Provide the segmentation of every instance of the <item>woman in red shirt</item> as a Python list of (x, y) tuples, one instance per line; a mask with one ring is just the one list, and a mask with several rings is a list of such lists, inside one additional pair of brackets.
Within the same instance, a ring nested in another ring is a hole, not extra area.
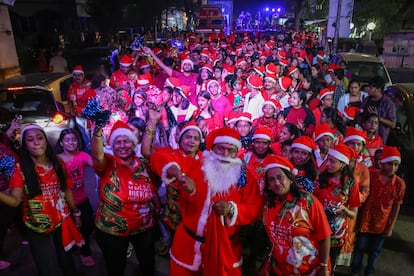
[(329, 275), (329, 267), (328, 263), (330, 242), (330, 228), (321, 203), (311, 194), (297, 188), (295, 178), (292, 172), (294, 168), (290, 161), (283, 157), (273, 156), (268, 161), (265, 170), (265, 189), (267, 192), (267, 201), (265, 206), (264, 219), (265, 228), (272, 245), (272, 256), (273, 260), (272, 265), (273, 272), (277, 275)]
[(332, 231), (330, 256), (332, 265), (335, 265), (337, 256), (338, 256), (345, 241), (348, 229), (347, 221), (347, 217), (354, 219), (357, 215), (357, 210), (360, 205), (359, 190), (358, 185), (354, 180), (353, 174), (349, 166), (349, 163), (352, 156), (352, 149), (343, 144), (339, 144), (329, 149), (327, 160), (326, 169), (319, 177), (320, 188), (315, 190), (315, 196), (320, 200), (324, 207)]
[[(49, 144), (43, 128), (35, 124), (29, 124), (21, 130), (21, 162), (15, 166), (14, 171), (10, 179), (10, 195), (0, 191), (0, 202), (10, 206), (17, 207), (23, 199), (23, 218), (30, 247), (39, 275), (54, 275), (59, 268), (66, 275), (77, 275), (72, 255), (69, 251), (73, 244), (82, 245), (84, 241), (75, 226), (80, 227), (81, 223), (80, 217), (81, 213), (74, 202), (71, 189), (72, 181), (61, 162), (58, 158)], [(74, 216), (75, 224), (70, 216), (69, 208)], [(52, 262), (56, 255), (59, 264)]]
[[(137, 139), (128, 125), (122, 121), (117, 121), (112, 128), (109, 141), (114, 154), (105, 154), (103, 150), (102, 130), (98, 127), (94, 132), (91, 141), (91, 150), (94, 168), (99, 177), (100, 204), (96, 216), (96, 240), (103, 253), (108, 274), (112, 276), (123, 275), (127, 263), (126, 256), (129, 243), (133, 245), (137, 258), (140, 263), (141, 275), (154, 275), (155, 266), (154, 253), (154, 246), (152, 229), (156, 221), (155, 216), (159, 211), (159, 201), (156, 191), (157, 187), (153, 183), (149, 164), (146, 159), (137, 157), (135, 151)], [(154, 136), (155, 130), (147, 129), (146, 131)]]

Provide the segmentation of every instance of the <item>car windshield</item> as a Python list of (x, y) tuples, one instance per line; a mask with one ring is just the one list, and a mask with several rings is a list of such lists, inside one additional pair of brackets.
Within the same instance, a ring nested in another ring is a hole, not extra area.
[(30, 88), (31, 89), (15, 90), (4, 90), (0, 91), (0, 112), (2, 118), (5, 119), (5, 117), (13, 118), (14, 116), (19, 115), (26, 119), (29, 117), (51, 117), (57, 112), (57, 108), (52, 95), (49, 91), (45, 91), (40, 89)]
[(388, 82), (388, 75), (387, 75), (384, 67), (383, 64), (375, 62), (366, 62), (354, 61), (350, 61), (347, 63), (347, 67), (346, 69), (350, 71), (352, 73), (352, 77), (357, 79), (362, 83), (368, 83), (369, 80), (376, 76), (380, 76), (383, 77), (386, 82)]

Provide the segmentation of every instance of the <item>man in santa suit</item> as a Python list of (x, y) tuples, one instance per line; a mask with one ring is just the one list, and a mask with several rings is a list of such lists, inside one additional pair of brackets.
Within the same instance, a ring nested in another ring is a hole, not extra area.
[(232, 275), (241, 276), (242, 254), (242, 248), (238, 234), (240, 226), (249, 224), (259, 219), (263, 208), (263, 201), (259, 193), (259, 188), (251, 172), (244, 167), (241, 159), (237, 158), (237, 153), (241, 147), (240, 136), (234, 129), (224, 127), (213, 131), (206, 137), (206, 148), (201, 162), (194, 162), (189, 157), (156, 153), (151, 156), (151, 163), (155, 172), (159, 174), (165, 183), (170, 183), (175, 180), (179, 182), (179, 192), (182, 221), (176, 231), (170, 253), (170, 275), (174, 276), (197, 275)]

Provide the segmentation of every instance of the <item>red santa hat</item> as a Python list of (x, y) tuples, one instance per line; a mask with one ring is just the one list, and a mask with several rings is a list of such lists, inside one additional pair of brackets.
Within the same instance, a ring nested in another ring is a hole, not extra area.
[(288, 60), (286, 59), (281, 59), (280, 61), (279, 59), (279, 64), (284, 67), (288, 66)]
[(294, 73), (298, 71), (299, 69), (296, 67), (292, 66), (288, 68), (288, 74), (289, 76)]
[(309, 152), (310, 153), (317, 148), (314, 142), (310, 137), (306, 136), (300, 136), (294, 140), (291, 146), (292, 149), (295, 148), (301, 149)]
[(279, 60), (282, 60), (287, 58), (287, 55), (285, 51), (281, 50), (279, 50), (277, 55)]
[(315, 127), (315, 136), (314, 141), (316, 142), (321, 138), (324, 136), (328, 136), (332, 138), (334, 138), (334, 133), (332, 129), (330, 128), (329, 124), (320, 124)]
[(351, 106), (344, 109), (343, 116), (348, 120), (355, 120), (355, 119), (360, 112), (360, 110), (359, 108), (354, 106)]
[(279, 168), (284, 169), (290, 172), (294, 175), (298, 172), (297, 171), (292, 164), (287, 158), (281, 156), (271, 155), (267, 160), (265, 164), (265, 172), (266, 172), (270, 169), (275, 168)]
[(132, 129), (124, 122), (121, 120), (119, 120), (115, 122), (111, 130), (110, 134), (110, 138), (109, 142), (112, 147), (115, 140), (118, 136), (126, 136), (136, 145), (138, 142), (137, 138), (133, 133)]
[(210, 56), (210, 51), (208, 49), (204, 48), (201, 52), (200, 55), (208, 58), (209, 60)]
[(180, 84), (180, 80), (178, 78), (174, 77), (168, 77), (166, 80), (166, 85), (171, 87), (174, 88), (179, 86)]
[(322, 100), (325, 96), (329, 95), (334, 94), (334, 90), (333, 92), (332, 90), (328, 88), (324, 88), (320, 90), (319, 95), (319, 99)]
[(381, 153), (381, 158), (382, 158), (380, 162), (383, 163), (385, 163), (393, 161), (398, 161), (398, 163), (401, 163), (401, 155), (397, 147), (388, 146), (384, 145), (383, 148), (382, 155)]
[(222, 65), (223, 69), (225, 69), (228, 73), (229, 74), (234, 74), (235, 68), (234, 66), (226, 65), (228, 64), (224, 64)]
[(319, 59), (324, 60), (326, 56), (324, 52), (323, 51), (319, 51), (316, 57)]
[(140, 69), (149, 68), (150, 66), (146, 60), (144, 59), (143, 58), (140, 62)]
[(252, 75), (247, 78), (247, 84), (248, 84), (254, 88), (257, 89), (261, 89), (263, 86), (263, 82), (262, 78), (261, 78), (258, 76), (252, 76)]
[(76, 65), (73, 70), (72, 73), (72, 74), (79, 73), (84, 74), (83, 67), (80, 65)]
[(213, 69), (211, 65), (209, 64), (204, 64), (201, 69), (203, 69), (207, 70), (211, 73), (213, 73)]
[(263, 59), (267, 59), (267, 55), (263, 52), (261, 52), (258, 57), (260, 59), (265, 58)]
[(119, 60), (119, 64), (124, 67), (128, 67), (132, 65), (133, 63), (133, 61), (131, 57), (127, 55), (125, 55)]
[(269, 74), (275, 75), (279, 72), (277, 72), (277, 68), (275, 64), (274, 63), (270, 63), (266, 65), (266, 72)]
[(220, 86), (220, 85), (218, 81), (214, 79), (211, 79), (207, 81), (206, 86), (207, 90), (212, 84), (216, 84), (219, 88)]
[(328, 154), (329, 155), (346, 164), (347, 165), (349, 165), (349, 162), (353, 155), (350, 147), (342, 143), (336, 145), (329, 149)]
[(150, 74), (143, 74), (139, 75), (137, 82), (140, 85), (145, 85), (150, 84), (151, 80), (151, 78), (152, 78)]
[(334, 63), (330, 63), (328, 67), (328, 71), (330, 72), (334, 72), (334, 70), (339, 69), (343, 68), (342, 67), (337, 65)]
[(182, 97), (187, 98), (190, 92), (191, 88), (190, 86), (185, 85), (181, 85), (177, 87), (176, 87), (180, 93)]
[(178, 141), (180, 141), (182, 136), (185, 135), (183, 134), (189, 130), (196, 130), (199, 134), (201, 139), (203, 136), (201, 129), (197, 126), (197, 125), (195, 121), (191, 121), (189, 122), (181, 128), (178, 138)]
[(153, 50), (153, 51), (155, 55), (159, 55), (162, 54), (162, 49), (157, 47), (156, 46)]
[(263, 103), (262, 108), (262, 110), (265, 105), (271, 105), (275, 110), (276, 111), (283, 109), (282, 108), (282, 106), (278, 100), (274, 99), (270, 99), (268, 100), (267, 100)]
[(238, 113), (236, 112), (232, 109), (228, 112), (226, 120), (227, 125), (228, 124), (235, 123), (238, 116)]
[(216, 144), (221, 143), (225, 143), (230, 144), (237, 147), (238, 150), (240, 150), (241, 146), (240, 136), (238, 132), (234, 129), (227, 127), (221, 127), (223, 128), (216, 129), (211, 132), (206, 138), (206, 149), (208, 150), (212, 150), (213, 146)]
[(246, 60), (243, 58), (239, 58), (238, 60), (237, 58), (237, 61), (236, 65), (239, 66), (244, 65), (242, 64), (247, 64)]
[(251, 125), (252, 123), (252, 115), (248, 112), (239, 112), (238, 114), (237, 112), (237, 117), (235, 118), (235, 122), (240, 121), (245, 121), (250, 123)]
[(181, 65), (181, 70), (183, 70), (183, 65), (187, 63), (191, 65), (192, 69), (194, 68), (194, 64), (192, 60), (188, 58), (186, 58), (182, 60)]
[(258, 74), (259, 74), (259, 76), (263, 78), (264, 76), (265, 68), (264, 66), (260, 66), (258, 67), (254, 67), (255, 72)]
[(292, 85), (292, 79), (289, 77), (280, 77), (278, 80), (278, 82), (280, 86), (283, 91), (287, 91), (290, 86)]
[(265, 78), (263, 79), (265, 80), (269, 80), (275, 83), (276, 83), (277, 79), (276, 81), (276, 75), (272, 74), (266, 74)]
[(40, 130), (41, 131), (45, 134), (45, 132), (43, 128), (39, 125), (32, 123), (25, 125), (22, 129), (20, 133), (20, 143), (22, 146), (24, 134), (27, 130), (36, 129)]
[(343, 142), (346, 143), (350, 141), (355, 140), (361, 141), (365, 144), (366, 144), (367, 136), (365, 131), (358, 129), (354, 127), (351, 126), (347, 128), (345, 138), (344, 136)]
[(272, 134), (270, 129), (268, 128), (260, 127), (256, 129), (252, 137), (252, 140), (257, 139), (262, 139), (270, 141), (272, 140)]

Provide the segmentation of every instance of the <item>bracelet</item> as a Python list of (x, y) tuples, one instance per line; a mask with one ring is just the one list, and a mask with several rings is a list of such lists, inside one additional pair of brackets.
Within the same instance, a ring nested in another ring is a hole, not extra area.
[(147, 127), (145, 129), (145, 134), (149, 136), (154, 136), (155, 132), (155, 129), (151, 129)]
[(318, 264), (322, 267), (328, 267), (328, 264), (326, 263), (322, 263), (322, 262)]
[(79, 209), (78, 211), (73, 213), (74, 216), (76, 217), (80, 217), (81, 216), (81, 212)]

